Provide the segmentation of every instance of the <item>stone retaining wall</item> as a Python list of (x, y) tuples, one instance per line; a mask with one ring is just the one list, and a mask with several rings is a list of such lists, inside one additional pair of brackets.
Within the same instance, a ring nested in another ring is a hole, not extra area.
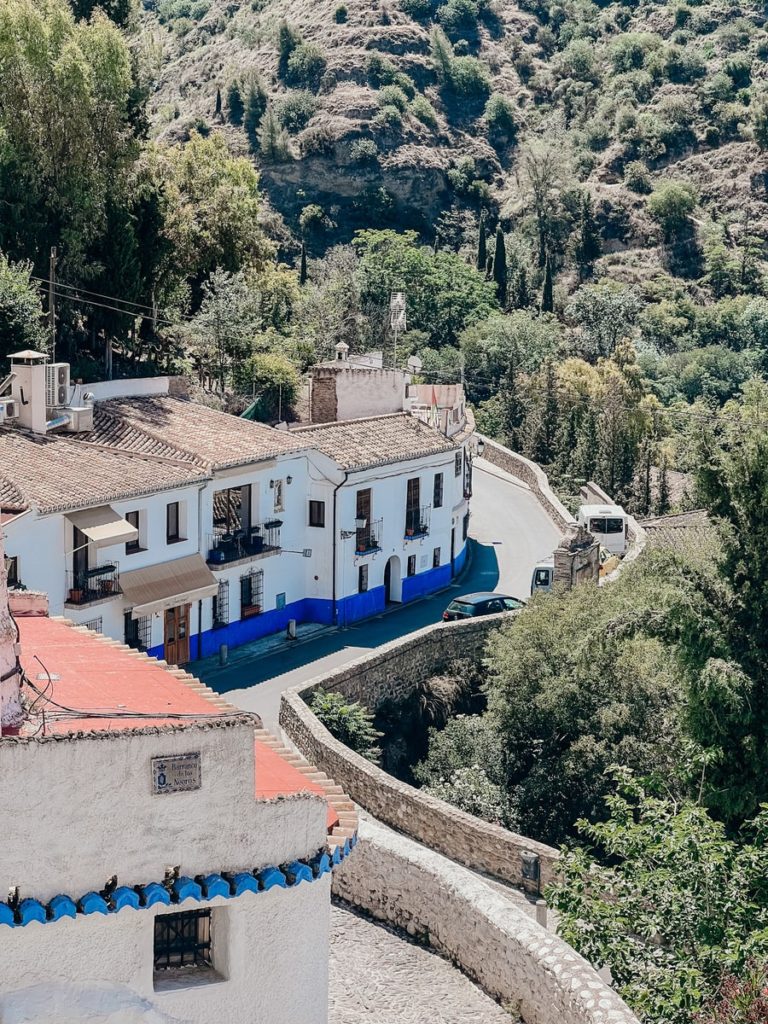
[(547, 932), (508, 899), (467, 870), (376, 823), (365, 820), (360, 823), (360, 840), (354, 854), (333, 874), (333, 893), (377, 917), (424, 939), (455, 962), (487, 992), (521, 1014), (526, 1024), (638, 1024), (637, 1019), (621, 1000), (599, 977), (587, 962), (561, 940)]
[(392, 642), (334, 672), (330, 672), (281, 695), (280, 724), (291, 741), (306, 758), (335, 780), (356, 802), (385, 823), (464, 865), (520, 886), (524, 884), (521, 855), (526, 852), (538, 854), (542, 887), (552, 879), (559, 854), (555, 849), (483, 821), (397, 779), (337, 741), (311, 712), (306, 702), (317, 687), (342, 693), (374, 710), (384, 698), (406, 696), (419, 681), (436, 673), (458, 657), (479, 658), (489, 635), (505, 619), (504, 614), (427, 627), (401, 640)]
[(538, 465), (517, 453), (486, 437), (483, 437), (484, 445), (483, 458), (487, 461), (527, 484), (557, 528), (563, 533), (567, 527), (575, 524), (575, 520), (552, 490), (546, 474)]

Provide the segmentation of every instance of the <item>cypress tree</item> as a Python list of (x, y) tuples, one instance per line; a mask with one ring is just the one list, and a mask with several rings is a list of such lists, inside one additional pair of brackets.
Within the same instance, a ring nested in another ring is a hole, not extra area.
[(547, 255), (545, 266), (545, 277), (542, 295), (541, 312), (553, 312), (554, 305), (553, 302), (553, 283), (551, 261)]
[(438, 253), (440, 246), (440, 236), (439, 232), (436, 232), (433, 244), (433, 253), (436, 254)]
[(478, 271), (482, 272), (485, 270), (487, 259), (486, 232), (485, 227), (485, 216), (481, 215), (479, 226), (479, 230), (477, 256), (477, 260), (476, 264)]
[(489, 280), (492, 278), (493, 270), (493, 257), (490, 255), (488, 255), (486, 261), (485, 269), (486, 273), (486, 279)]
[(217, 117), (221, 117), (222, 111), (222, 100), (221, 91), (219, 87), (217, 87), (215, 105), (215, 114)]
[(501, 225), (498, 225), (496, 233), (495, 249), (493, 263), (493, 271), (492, 275), (496, 285), (497, 298), (502, 308), (506, 308), (508, 279), (505, 240)]
[(244, 106), (241, 91), (238, 83), (234, 80), (229, 86), (227, 92), (227, 100), (228, 114), (230, 122), (236, 125), (242, 124), (244, 112)]
[(659, 464), (658, 489), (656, 505), (656, 513), (659, 515), (664, 515), (669, 511), (670, 505), (670, 496), (667, 457), (665, 452), (662, 452)]
[(267, 106), (267, 95), (261, 81), (256, 81), (249, 88), (245, 105), (244, 126), (252, 150), (257, 151), (259, 144), (259, 131)]
[(578, 236), (574, 254), (579, 271), (579, 275), (582, 280), (591, 275), (594, 263), (601, 253), (601, 241), (599, 229), (596, 221), (592, 199), (589, 193), (584, 193), (580, 210), (580, 219)]
[(301, 251), (300, 268), (299, 283), (303, 286), (307, 280), (307, 265), (306, 248), (304, 242), (302, 242)]
[(520, 309), (527, 308), (531, 303), (531, 298), (528, 280), (528, 274), (526, 266), (521, 264), (515, 279), (513, 289), (512, 304), (515, 308)]

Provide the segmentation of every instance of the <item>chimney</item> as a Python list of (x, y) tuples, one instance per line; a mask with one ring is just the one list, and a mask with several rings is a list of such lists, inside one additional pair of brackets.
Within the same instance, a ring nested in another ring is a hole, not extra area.
[(0, 529), (0, 735), (17, 735), (25, 717), (21, 704), (20, 693), (21, 678), (18, 669), (18, 650), (16, 628), (10, 613), (2, 531)]
[(348, 362), (349, 356), (349, 345), (342, 341), (335, 346), (336, 360), (340, 362)]
[(19, 424), (39, 434), (45, 434), (47, 430), (47, 356), (43, 353), (27, 350), (10, 355), (12, 379), (12, 396), (17, 402)]

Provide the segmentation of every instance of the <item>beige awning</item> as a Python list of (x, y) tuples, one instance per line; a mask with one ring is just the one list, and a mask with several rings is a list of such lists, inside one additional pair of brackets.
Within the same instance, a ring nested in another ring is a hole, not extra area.
[(209, 597), (217, 593), (218, 585), (216, 578), (198, 553), (180, 559), (120, 574), (120, 585), (128, 605), (133, 605), (131, 614), (134, 619)]
[(136, 541), (139, 535), (137, 528), (125, 520), (108, 505), (97, 507), (67, 514), (66, 517), (71, 524), (76, 527), (95, 544), (97, 548)]

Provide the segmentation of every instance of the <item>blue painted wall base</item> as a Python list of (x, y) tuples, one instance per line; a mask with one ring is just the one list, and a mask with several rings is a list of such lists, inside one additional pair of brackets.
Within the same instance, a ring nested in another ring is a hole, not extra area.
[[(287, 604), (284, 608), (267, 611), (255, 616), (234, 621), (223, 627), (204, 631), (200, 637), (196, 632), (190, 636), (190, 657), (192, 661), (218, 654), (221, 645), (225, 644), (231, 649), (285, 630), (290, 620), (295, 620), (298, 624), (309, 623), (344, 626), (381, 613), (386, 607), (386, 593), (384, 585), (362, 593), (350, 595), (337, 602), (337, 615), (334, 622), (333, 602), (327, 599), (307, 598)], [(448, 586), (451, 580), (451, 565), (448, 564), (402, 579), (402, 604), (407, 603)], [(467, 544), (454, 558), (454, 574), (459, 574), (466, 562)], [(160, 645), (147, 650), (149, 655), (160, 659), (164, 658), (164, 646)]]

